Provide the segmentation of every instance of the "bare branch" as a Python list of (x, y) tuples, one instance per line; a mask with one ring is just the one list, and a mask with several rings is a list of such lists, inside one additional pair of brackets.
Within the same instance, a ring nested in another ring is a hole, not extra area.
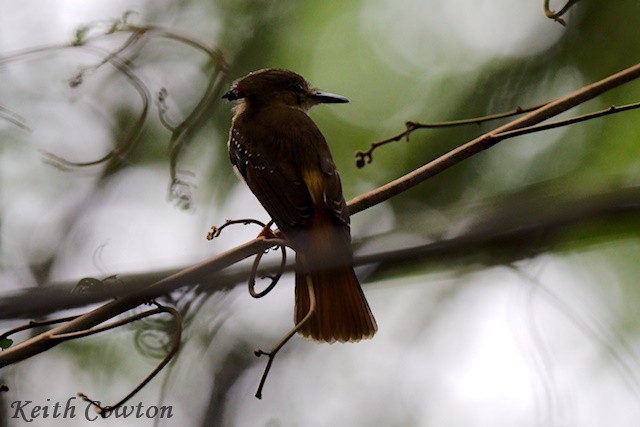
[[(150, 99), (150, 95), (146, 86), (142, 81), (131, 69), (125, 60), (113, 53), (109, 54), (105, 51), (99, 48), (90, 46), (83, 46), (87, 51), (101, 57), (108, 56), (101, 63), (93, 67), (84, 69), (72, 79), (71, 85), (77, 85), (81, 83), (84, 74), (87, 70), (96, 68), (107, 62), (124, 74), (140, 96), (142, 101), (142, 108), (132, 127), (123, 139), (116, 144), (115, 148), (100, 158), (93, 160), (81, 162), (71, 161), (49, 152), (44, 152), (47, 160), (55, 165), (60, 165), (66, 167), (86, 167), (101, 164), (113, 160), (118, 159), (125, 154), (132, 148), (141, 132), (146, 121), (149, 109)], [(138, 40), (132, 36), (130, 39)]]
[(572, 118), (546, 124), (531, 126), (510, 131), (506, 131), (493, 136), (493, 138), (502, 141), (502, 140), (536, 132), (553, 129), (578, 123), (611, 115), (640, 108), (640, 103), (634, 103), (621, 106), (612, 106), (606, 109), (582, 115)]
[(372, 191), (350, 200), (348, 204), (351, 215), (373, 206), (401, 193), (476, 154), (491, 147), (500, 141), (495, 137), (502, 133), (535, 125), (596, 97), (607, 91), (640, 77), (640, 63), (629, 68), (590, 85), (584, 87), (568, 95), (544, 105), (540, 108), (474, 139), (458, 147), (417, 169), (395, 180)]
[(556, 12), (552, 11), (549, 4), (551, 0), (545, 0), (544, 7), (545, 15), (549, 18), (555, 21), (564, 26), (566, 26), (566, 21), (560, 17), (565, 14), (578, 0), (568, 0), (564, 7), (560, 11)]
[(27, 330), (43, 326), (47, 326), (60, 323), (66, 322), (75, 319), (78, 315), (68, 316), (60, 318), (50, 319), (42, 321), (30, 321), (27, 323), (16, 327), (4, 332), (0, 336), (0, 341), (6, 340), (11, 336), (17, 333)]
[(27, 125), (25, 119), (16, 113), (12, 111), (7, 108), (0, 105), (0, 118), (4, 119), (25, 131), (30, 131), (31, 129)]
[(243, 225), (255, 224), (261, 226), (263, 229), (273, 223), (271, 222), (266, 224), (258, 220), (250, 218), (245, 218), (243, 219), (236, 219), (234, 220), (230, 219), (226, 220), (224, 224), (219, 227), (215, 225), (211, 227), (211, 231), (207, 235), (207, 240), (212, 240), (220, 236), (221, 232), (226, 228), (232, 225), (242, 224)]
[[(423, 245), (410, 247), (405, 250), (378, 251), (367, 255), (355, 255), (354, 265), (366, 265), (374, 263), (381, 265), (414, 260), (443, 260), (451, 257), (456, 258), (474, 251), (489, 253), (494, 242), (501, 241), (501, 246), (506, 247), (509, 241), (530, 241), (543, 235), (549, 236), (566, 228), (592, 220), (614, 218), (640, 212), (640, 186), (609, 192), (589, 195), (573, 199), (552, 197), (536, 198), (527, 197), (526, 205), (509, 206), (482, 215), (482, 221), (478, 221), (457, 236)], [(114, 284), (108, 293), (96, 292), (73, 294), (59, 291), (72, 288), (75, 283), (56, 283), (43, 288), (31, 288), (16, 294), (0, 297), (0, 319), (11, 319), (42, 316), (67, 309), (82, 307), (116, 297), (118, 301), (127, 295), (145, 291), (156, 278), (164, 278), (166, 286), (147, 293), (149, 299), (165, 295), (187, 285), (202, 284), (210, 289), (225, 290), (246, 283), (246, 278), (250, 276), (251, 266), (222, 270), (235, 262), (221, 259), (230, 256), (237, 257), (236, 251), (241, 250), (238, 246), (225, 254), (219, 255), (192, 267), (176, 272), (155, 272), (151, 274), (120, 276), (123, 285)], [(253, 248), (246, 258), (274, 246), (275, 240), (257, 239), (244, 244)], [(264, 267), (265, 272), (278, 272), (280, 261)], [(529, 256), (538, 253), (535, 248), (530, 248)], [(519, 254), (513, 254), (514, 260), (519, 258)], [(293, 271), (292, 267), (288, 266), (285, 271)], [(261, 241), (260, 247), (254, 245)]]
[(452, 127), (474, 124), (478, 125), (488, 121), (506, 118), (537, 110), (546, 104), (540, 104), (524, 108), (518, 107), (511, 111), (473, 118), (441, 122), (427, 123), (408, 121), (405, 124), (406, 130), (386, 139), (371, 143), (369, 149), (365, 151), (357, 151), (355, 154), (357, 167), (361, 168), (372, 162), (373, 151), (380, 147), (389, 143), (398, 141), (406, 137), (407, 143), (411, 134), (418, 129), (430, 129)]
[[(526, 112), (534, 111), (549, 103), (544, 103), (532, 107), (522, 108), (518, 107), (512, 111), (474, 118), (451, 121), (429, 123), (425, 123), (409, 121), (405, 122), (406, 129), (402, 132), (386, 139), (371, 143), (369, 149), (365, 151), (358, 151), (355, 153), (356, 161), (356, 166), (360, 168), (372, 162), (373, 158), (373, 151), (380, 147), (389, 143), (398, 141), (404, 137), (408, 143), (410, 135), (416, 130), (421, 129), (428, 129), (449, 127), (473, 124), (478, 124), (488, 121), (512, 116), (522, 114)], [(544, 125), (531, 126), (526, 128), (505, 132), (501, 134), (501, 140), (530, 133), (561, 127), (605, 116), (635, 109), (640, 108), (640, 103), (634, 103), (622, 106), (612, 106), (607, 109), (582, 115), (577, 117)]]
[[(262, 291), (258, 292), (255, 289), (255, 279), (257, 275), (257, 270), (261, 260), (266, 251), (264, 252), (258, 253), (254, 261), (249, 277), (248, 286), (249, 294), (254, 298), (261, 298), (265, 296), (275, 287), (285, 270), (287, 258), (286, 255), (286, 247), (290, 244), (286, 241), (282, 240), (275, 247), (280, 249), (281, 253), (281, 260), (280, 265), (274, 276), (262, 276), (261, 279), (269, 278), (272, 281)], [(279, 240), (278, 238), (273, 240)]]
[(167, 294), (183, 286), (199, 282), (209, 275), (257, 253), (265, 250), (274, 245), (269, 240), (261, 238), (250, 241), (218, 256), (195, 265), (159, 281), (149, 286), (135, 291), (114, 300), (59, 326), (0, 352), (0, 368), (21, 361), (52, 348), (60, 342), (53, 337), (57, 336), (90, 329), (131, 309), (148, 302), (158, 296)]
[[(136, 46), (141, 46), (153, 38), (162, 38), (178, 42), (204, 53), (212, 64), (210, 75), (202, 96), (196, 105), (185, 119), (175, 126), (165, 121), (164, 110), (166, 106), (162, 104), (160, 94), (158, 101), (160, 119), (172, 133), (169, 145), (171, 182), (169, 187), (171, 199), (181, 208), (188, 209), (191, 204), (191, 190), (192, 185), (179, 177), (177, 165), (179, 156), (187, 145), (191, 136), (210, 116), (211, 110), (217, 106), (227, 75), (227, 65), (221, 52), (192, 38), (158, 26), (138, 26), (126, 23), (127, 15), (122, 18), (114, 21), (104, 33), (88, 36), (91, 26), (85, 26), (78, 29), (72, 42), (65, 44), (44, 46), (17, 52), (0, 58), (0, 67), (9, 62), (57, 50), (70, 49), (83, 49), (102, 58), (96, 65), (85, 68), (69, 80), (69, 86), (74, 87), (82, 84), (86, 73), (97, 69), (106, 64), (112, 65), (125, 76), (140, 95), (143, 105), (140, 113), (131, 128), (110, 152), (98, 159), (78, 162), (69, 160), (51, 153), (45, 152), (46, 159), (55, 166), (63, 168), (93, 166), (118, 159), (132, 149), (140, 134), (147, 119), (151, 96), (146, 85), (135, 73), (129, 59), (124, 57), (125, 52), (132, 50)], [(89, 44), (93, 41), (111, 36), (117, 33), (130, 33), (130, 37), (114, 51), (107, 51)], [(5, 115), (7, 119), (18, 125), (23, 124), (14, 116)]]
[[(152, 302), (158, 307), (156, 309), (150, 310), (115, 323), (120, 323), (118, 326), (159, 313), (167, 313), (171, 315), (175, 323), (176, 331), (174, 335), (172, 345), (168, 352), (163, 359), (150, 374), (146, 377), (128, 394), (114, 405), (103, 406), (90, 398), (83, 393), (78, 393), (79, 397), (95, 406), (98, 413), (104, 418), (108, 416), (108, 414), (124, 404), (144, 387), (169, 363), (177, 352), (180, 346), (182, 330), (183, 330), (182, 322), (182, 318), (179, 312), (174, 308), (161, 305), (156, 302)], [(76, 335), (72, 333), (66, 335)], [(101, 330), (107, 330), (106, 327)]]
[[(151, 285), (126, 294), (87, 313), (10, 348), (0, 353), (0, 367), (21, 361), (52, 348), (61, 341), (55, 337), (64, 337), (79, 331), (87, 331), (128, 310), (148, 302), (158, 296), (167, 294), (183, 286), (201, 282), (223, 269), (251, 256), (262, 252), (280, 243), (276, 240), (260, 237), (163, 279)], [(636, 65), (550, 103), (528, 114), (467, 143), (420, 168), (384, 186), (356, 198), (349, 202), (350, 211), (352, 215), (386, 200), (408, 189), (467, 158), (496, 144), (500, 136), (508, 132), (533, 126), (609, 90), (632, 80), (640, 76), (640, 65)], [(636, 199), (635, 204), (623, 206), (628, 209), (637, 209), (640, 204)], [(279, 349), (277, 345), (271, 353), (273, 354)], [(416, 250), (410, 249), (415, 254)]]
[(266, 352), (261, 349), (255, 349), (254, 354), (258, 357), (265, 355), (268, 356), (268, 361), (263, 372), (262, 377), (255, 395), (256, 398), (261, 399), (262, 397), (262, 391), (274, 359), (277, 354), (280, 350), (310, 318), (316, 310), (316, 301), (312, 282), (310, 276), (306, 275), (306, 279), (309, 297), (309, 310), (302, 320), (293, 327), (270, 352)]

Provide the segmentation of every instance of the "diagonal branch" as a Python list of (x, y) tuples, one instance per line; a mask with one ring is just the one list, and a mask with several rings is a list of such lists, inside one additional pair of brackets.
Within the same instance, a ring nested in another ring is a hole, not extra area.
[[(107, 326), (104, 330), (117, 327), (130, 322), (159, 313), (167, 313), (171, 315), (175, 324), (176, 331), (173, 337), (172, 344), (167, 353), (160, 363), (155, 367), (153, 371), (149, 374), (131, 391), (123, 398), (113, 405), (103, 406), (98, 402), (91, 399), (83, 393), (78, 393), (79, 397), (95, 406), (96, 411), (104, 418), (108, 417), (110, 413), (124, 404), (143, 388), (170, 362), (178, 351), (181, 343), (181, 338), (183, 327), (183, 322), (180, 313), (175, 309), (171, 307), (167, 307), (154, 302), (156, 308), (130, 317), (119, 322)], [(88, 334), (96, 333), (101, 331), (89, 330)], [(80, 330), (77, 334), (83, 334)], [(74, 333), (70, 333), (69, 335), (74, 335)]]
[(497, 134), (492, 137), (498, 140), (502, 140), (536, 132), (553, 129), (589, 120), (640, 108), (640, 102), (618, 106), (611, 106), (606, 109), (590, 113), (567, 119), (544, 124), (535, 125), (516, 129)]
[[(258, 238), (158, 281), (149, 286), (132, 292), (101, 306), (66, 323), (12, 347), (0, 353), (0, 367), (19, 362), (54, 347), (57, 343), (55, 336), (90, 329), (128, 310), (148, 302), (156, 297), (167, 294), (183, 286), (200, 282), (209, 276), (246, 258), (266, 250), (274, 245), (271, 239)], [(348, 204), (352, 215), (391, 198), (460, 162), (478, 153), (491, 147), (500, 141), (499, 135), (513, 130), (532, 126), (561, 113), (640, 76), (640, 63), (550, 103), (524, 116), (494, 130), (459, 147), (406, 175), (379, 188), (352, 199)]]
[(584, 87), (570, 94), (544, 105), (538, 109), (493, 130), (472, 140), (454, 149), (421, 167), (395, 180), (372, 191), (350, 200), (348, 204), (351, 215), (385, 201), (411, 188), (482, 151), (489, 149), (501, 140), (495, 136), (506, 132), (535, 125), (596, 97), (614, 88), (640, 77), (640, 63), (590, 85)]
[(391, 137), (371, 143), (369, 147), (366, 151), (357, 151), (355, 154), (357, 167), (361, 168), (373, 161), (373, 152), (378, 148), (387, 144), (398, 141), (404, 138), (409, 141), (411, 134), (415, 131), (421, 129), (435, 129), (440, 128), (455, 127), (472, 124), (479, 125), (486, 122), (515, 116), (537, 110), (546, 104), (540, 104), (524, 108), (519, 106), (510, 111), (472, 118), (439, 122), (427, 123), (408, 121), (405, 124), (405, 130)]
[(274, 245), (266, 239), (256, 239), (217, 256), (188, 268), (146, 287), (118, 298), (55, 328), (29, 339), (6, 350), (0, 352), (0, 368), (21, 361), (52, 348), (59, 343), (57, 336), (88, 330), (131, 309), (148, 302), (157, 296), (164, 295), (186, 285), (196, 283), (208, 275), (265, 250)]

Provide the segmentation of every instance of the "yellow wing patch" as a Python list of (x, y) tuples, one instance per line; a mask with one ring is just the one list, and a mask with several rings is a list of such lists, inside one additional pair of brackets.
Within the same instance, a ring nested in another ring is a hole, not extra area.
[(312, 199), (314, 205), (324, 203), (324, 175), (320, 170), (316, 169), (311, 169), (307, 170), (303, 170), (303, 179), (307, 187)]

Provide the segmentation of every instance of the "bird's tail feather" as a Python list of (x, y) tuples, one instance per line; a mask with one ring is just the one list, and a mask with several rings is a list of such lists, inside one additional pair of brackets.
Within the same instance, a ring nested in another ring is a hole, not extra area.
[[(351, 342), (372, 337), (377, 330), (377, 325), (358, 280), (351, 266), (347, 265), (327, 271), (314, 272), (309, 274), (315, 298), (315, 311), (298, 331), (304, 337), (321, 342)], [(307, 275), (303, 272), (299, 258), (297, 264), (295, 299), (295, 320), (296, 324), (303, 320), (309, 311), (310, 303)]]

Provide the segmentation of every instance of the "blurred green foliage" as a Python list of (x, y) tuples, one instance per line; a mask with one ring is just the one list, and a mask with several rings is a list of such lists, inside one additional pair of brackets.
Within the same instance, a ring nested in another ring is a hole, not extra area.
[[(246, 0), (168, 1), (131, 3), (129, 22), (162, 25), (221, 50), (230, 67), (224, 85), (252, 70), (268, 67), (289, 68), (303, 75), (316, 87), (348, 97), (351, 104), (320, 106), (311, 112), (328, 140), (341, 175), (347, 199), (369, 191), (428, 162), (505, 121), (447, 129), (416, 131), (409, 138), (377, 149), (372, 164), (356, 169), (354, 153), (403, 130), (405, 121), (433, 122), (482, 116), (555, 99), (639, 62), (637, 35), (640, 1), (576, 2), (563, 27), (543, 16), (542, 1), (467, 2), (463, 1), (288, 1)], [(232, 106), (222, 99), (205, 106), (207, 119), (195, 128), (177, 166), (192, 183), (196, 213), (177, 217), (166, 197), (169, 180), (169, 130), (162, 126), (153, 107), (137, 144), (112, 168), (57, 170), (43, 163), (38, 151), (60, 150), (84, 160), (101, 156), (140, 113), (140, 101), (116, 70), (100, 68), (75, 91), (62, 83), (81, 66), (100, 62), (100, 55), (70, 54), (2, 64), (0, 77), (13, 84), (0, 88), (0, 105), (25, 117), (35, 132), (21, 132), (3, 121), (0, 131), (0, 154), (3, 158), (0, 277), (31, 285), (43, 285), (59, 271), (104, 277), (113, 269), (154, 269), (152, 261), (194, 263), (215, 250), (201, 242), (211, 222), (221, 223), (229, 215), (252, 216), (254, 203), (247, 189), (239, 202), (239, 182), (230, 169), (226, 148)], [(245, 353), (258, 340), (274, 340), (288, 324), (255, 320), (253, 305), (227, 304), (199, 312), (189, 329), (187, 346), (170, 382), (177, 395), (191, 396), (194, 380), (204, 389), (211, 388), (206, 416), (220, 425), (251, 416), (273, 425), (281, 419), (306, 419), (295, 412), (313, 408), (315, 416), (308, 425), (322, 425), (314, 396), (337, 400), (351, 390), (355, 407), (369, 411), (358, 414), (333, 401), (336, 414), (350, 413), (354, 425), (418, 425), (428, 417), (419, 410), (449, 385), (453, 374), (430, 371), (428, 381), (409, 369), (386, 383), (379, 379), (414, 362), (428, 372), (421, 353), (446, 314), (477, 306), (472, 292), (491, 288), (469, 271), (496, 275), (498, 284), (514, 281), (510, 268), (523, 259), (543, 264), (551, 259), (565, 268), (566, 281), (593, 292), (611, 333), (597, 335), (566, 309), (565, 317), (603, 350), (637, 394), (638, 366), (619, 362), (619, 354), (637, 356), (629, 341), (636, 343), (640, 329), (637, 217), (631, 216), (589, 222), (554, 234), (510, 243), (500, 242), (466, 253), (371, 268), (366, 278), (377, 297), (381, 328), (398, 334), (335, 366), (352, 374), (333, 377), (307, 365), (279, 383), (269, 384), (266, 391), (276, 395), (268, 411), (245, 401), (257, 375)], [(464, 233), (505, 207), (524, 206), (507, 212), (516, 217), (549, 207), (535, 202), (572, 200), (640, 185), (639, 112), (633, 111), (572, 126), (507, 140), (389, 201), (352, 218), (355, 239), (368, 251), (452, 237)], [(131, 55), (129, 65), (145, 80), (152, 98), (164, 87), (169, 93), (168, 116), (178, 122), (186, 117), (201, 97), (211, 65), (205, 57), (167, 40), (155, 39)], [(69, 346), (79, 366), (97, 358), (106, 365), (97, 380), (108, 382), (112, 372), (131, 360), (125, 351), (101, 352), (100, 344)], [(577, 108), (565, 117), (639, 100), (640, 86), (635, 81)], [(291, 371), (297, 366), (326, 350), (300, 346), (281, 369)], [(306, 385), (302, 410), (276, 403), (292, 399), (287, 388), (296, 378)], [(52, 28), (62, 24), (33, 10), (23, 24), (34, 33), (39, 19)], [(76, 21), (76, 37), (86, 43), (91, 22)], [(582, 306), (581, 296), (568, 292), (568, 305), (579, 312)], [(359, 375), (360, 356), (378, 370)], [(547, 401), (555, 402), (554, 383), (548, 379)], [(483, 425), (481, 417), (462, 422), (442, 425)], [(443, 340), (455, 347), (458, 329)], [(208, 363), (215, 366), (211, 379), (202, 374)], [(544, 378), (545, 366), (530, 369)], [(429, 384), (416, 392), (414, 380)], [(450, 281), (441, 290), (439, 273)], [(531, 320), (531, 336), (539, 333)], [(250, 385), (240, 379), (248, 371)], [(68, 32), (66, 42), (73, 43), (73, 32)], [(113, 40), (104, 49), (121, 46)], [(106, 251), (95, 249), (109, 241)], [(143, 179), (132, 181), (142, 169)]]

